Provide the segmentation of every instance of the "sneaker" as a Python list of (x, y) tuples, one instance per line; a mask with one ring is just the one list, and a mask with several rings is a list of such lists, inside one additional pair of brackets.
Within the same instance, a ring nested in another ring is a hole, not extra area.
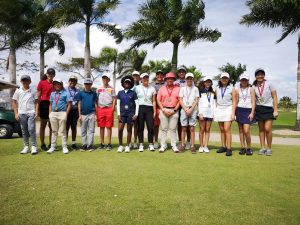
[(180, 152), (176, 145), (172, 147), (172, 149), (174, 152), (175, 153), (179, 153)]
[(162, 145), (161, 146), (159, 150), (159, 153), (164, 153), (166, 149), (166, 146)]
[(193, 145), (191, 148), (191, 152), (192, 154), (196, 154), (196, 149)]
[(204, 151), (204, 147), (202, 147), (200, 146), (198, 151), (199, 153), (203, 153)]
[(149, 147), (150, 152), (151, 151), (155, 151), (155, 148), (153, 144), (150, 144)]
[(226, 156), (232, 156), (232, 150), (231, 149), (227, 149), (226, 152)]
[[(133, 149), (138, 149), (139, 147), (138, 143), (134, 143), (133, 145)], [(132, 146), (127, 146), (130, 148)]]
[(181, 143), (183, 142), (179, 141), (177, 144), (177, 148), (180, 148), (181, 147)]
[(41, 144), (41, 150), (43, 151), (47, 151), (48, 149), (44, 143), (42, 146)]
[(46, 152), (49, 154), (50, 154), (54, 153), (55, 149), (56, 148), (52, 147)]
[(19, 153), (21, 154), (25, 154), (29, 153), (29, 146), (25, 146), (21, 152)]
[(105, 145), (101, 143), (97, 149), (100, 150), (105, 149)]
[(112, 145), (110, 144), (109, 143), (106, 147), (107, 152), (108, 151), (112, 150)]
[(220, 147), (217, 151), (217, 153), (223, 153), (227, 152), (227, 148), (225, 147)]
[(251, 148), (248, 148), (246, 151), (246, 155), (250, 156), (253, 155), (253, 152)]
[(266, 152), (266, 156), (272, 156), (272, 150), (271, 149), (267, 149)]
[(124, 148), (121, 144), (118, 148), (117, 152), (120, 153), (122, 153), (124, 149)]
[(159, 147), (159, 143), (154, 143), (154, 149), (159, 149), (160, 145)]
[(82, 145), (80, 149), (81, 152), (85, 152), (87, 150), (87, 146), (86, 145)]
[(32, 146), (31, 149), (31, 154), (34, 155), (38, 153), (37, 148), (36, 146)]
[(141, 143), (139, 146), (139, 150), (137, 151), (142, 152), (144, 151), (144, 147)]
[(64, 154), (68, 154), (69, 152), (68, 148), (67, 147), (63, 147), (63, 152)]
[(265, 155), (267, 151), (265, 148), (263, 148), (258, 151), (258, 155)]
[(71, 147), (72, 149), (76, 151), (78, 149), (76, 144), (72, 144)]
[(204, 153), (209, 153), (211, 151), (207, 148), (209, 147), (204, 147), (203, 149)]
[(48, 147), (49, 150), (51, 148), (51, 144), (49, 144)]
[(244, 148), (240, 149), (239, 154), (240, 155), (245, 155), (246, 154), (246, 150), (247, 149)]
[(127, 146), (125, 148), (125, 153), (130, 153), (130, 148), (131, 147)]
[(186, 142), (185, 148), (186, 150), (190, 150), (191, 148), (191, 143), (190, 142)]
[(87, 150), (90, 152), (94, 151), (94, 148), (91, 146), (87, 146)]

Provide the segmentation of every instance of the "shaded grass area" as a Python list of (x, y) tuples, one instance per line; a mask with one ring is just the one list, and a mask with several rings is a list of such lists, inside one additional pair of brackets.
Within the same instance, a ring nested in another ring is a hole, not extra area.
[[(0, 183), (0, 211), (1, 215), (0, 224), (225, 224), (281, 224), (294, 225), (299, 224), (300, 218), (299, 174), (300, 168), (299, 162), (300, 152), (297, 146), (273, 146), (273, 157), (259, 156), (255, 153), (252, 157), (240, 156), (236, 150), (232, 158), (227, 158), (222, 154), (216, 154), (214, 150), (208, 154), (200, 154), (192, 155), (189, 151), (182, 154), (175, 154), (169, 151), (163, 154), (147, 151), (143, 153), (133, 151), (129, 154), (118, 154), (115, 147), (111, 152), (104, 151), (86, 152), (72, 152), (68, 155), (63, 155), (60, 150), (49, 156), (44, 152), (35, 156), (27, 155), (20, 155), (19, 151), (22, 146), (21, 139), (0, 140), (0, 158), (1, 162)], [(213, 142), (212, 150), (218, 146)]]

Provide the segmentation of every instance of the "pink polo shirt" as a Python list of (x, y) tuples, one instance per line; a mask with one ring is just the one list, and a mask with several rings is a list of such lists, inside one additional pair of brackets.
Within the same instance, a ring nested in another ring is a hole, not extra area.
[(173, 86), (173, 88), (168, 88), (168, 86), (164, 86), (160, 88), (158, 92), (157, 99), (158, 100), (161, 102), (163, 107), (169, 107), (171, 108), (176, 107), (179, 101), (179, 96), (180, 88), (176, 86)]

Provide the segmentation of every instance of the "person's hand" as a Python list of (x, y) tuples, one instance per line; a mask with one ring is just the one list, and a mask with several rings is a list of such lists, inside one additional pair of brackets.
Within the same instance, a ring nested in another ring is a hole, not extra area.
[(231, 114), (231, 121), (234, 121), (235, 119), (235, 115), (233, 114)]
[(15, 117), (16, 121), (19, 121), (20, 120), (18, 112), (17, 114), (16, 112)]
[(132, 118), (133, 122), (134, 121), (137, 119), (137, 115), (134, 115)]
[(250, 121), (252, 121), (254, 117), (254, 115), (255, 114), (251, 113), (250, 114), (248, 117)]
[(97, 116), (95, 114), (95, 121), (97, 121)]
[(275, 118), (279, 117), (278, 116), (278, 111), (277, 110), (273, 112), (274, 119)]
[(82, 123), (82, 116), (80, 114), (79, 118), (79, 122)]
[(169, 117), (170, 116), (169, 111), (170, 110), (168, 110), (164, 108), (163, 107), (162, 111), (166, 117)]
[(153, 117), (154, 119), (155, 117), (157, 112), (155, 111), (154, 110)]
[(120, 115), (118, 115), (118, 119), (121, 124), (122, 122), (122, 120)]
[(203, 114), (199, 114), (199, 118), (200, 120), (204, 120)]

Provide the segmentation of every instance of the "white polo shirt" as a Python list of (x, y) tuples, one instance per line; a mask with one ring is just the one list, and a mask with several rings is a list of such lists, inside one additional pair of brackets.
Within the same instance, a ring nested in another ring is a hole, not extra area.
[(18, 113), (21, 114), (35, 113), (35, 100), (38, 99), (35, 90), (34, 90), (30, 88), (28, 90), (24, 90), (21, 86), (21, 88), (18, 88), (15, 92), (12, 99), (17, 101), (18, 105)]

